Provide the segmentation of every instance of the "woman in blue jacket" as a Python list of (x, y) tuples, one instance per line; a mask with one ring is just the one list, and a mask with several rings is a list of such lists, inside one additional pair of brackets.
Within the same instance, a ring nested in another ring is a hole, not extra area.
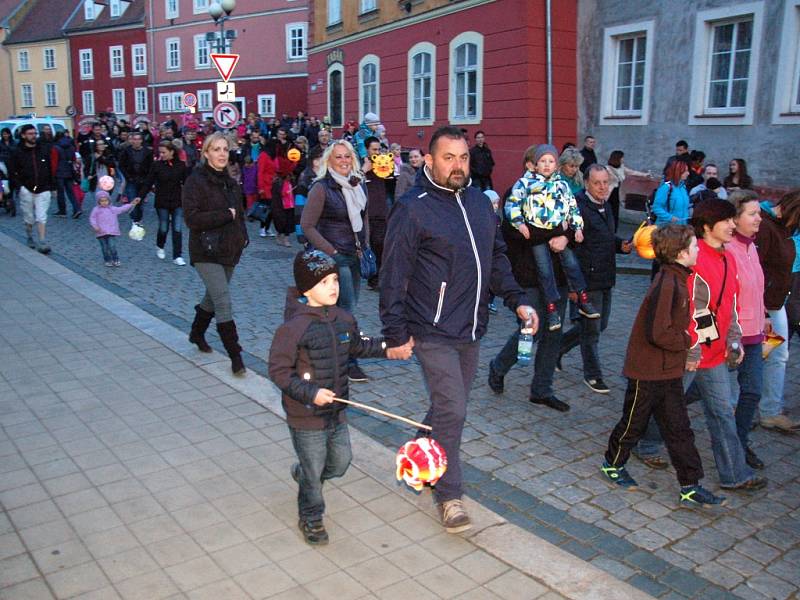
[(686, 225), (690, 216), (690, 201), (685, 182), (689, 175), (688, 165), (684, 161), (675, 160), (670, 163), (666, 170), (664, 182), (657, 189), (653, 204), (652, 211), (656, 219), (655, 224), (660, 227), (669, 224), (675, 224)]

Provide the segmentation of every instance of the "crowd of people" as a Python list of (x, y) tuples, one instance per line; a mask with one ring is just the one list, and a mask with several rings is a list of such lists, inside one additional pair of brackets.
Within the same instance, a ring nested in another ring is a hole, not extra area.
[[(608, 394), (598, 342), (609, 321), (616, 278), (616, 254), (632, 252), (633, 242), (618, 235), (621, 188), (627, 177), (653, 175), (627, 167), (623, 151), (612, 151), (605, 165), (597, 159), (595, 138), (586, 136), (583, 148), (533, 145), (521, 157), (521, 177), (500, 195), (493, 188), (494, 160), (483, 130), (469, 140), (464, 130), (446, 126), (434, 132), (426, 151), (391, 144), (377, 114), (367, 113), (361, 123), (349, 122), (338, 140), (324, 123), (300, 113), (267, 122), (252, 115), (234, 130), (216, 132), (212, 123), (164, 123), (156, 132), (144, 121), (134, 128), (105, 118), (74, 140), (65, 132), (53, 137), (24, 125), (18, 144), (3, 131), (0, 157), (24, 218), (29, 246), (47, 254), (46, 225), (51, 193), (56, 192), (58, 217), (81, 218), (84, 194), (95, 201), (90, 220), (107, 266), (121, 265), (113, 238), (120, 235), (119, 216), (128, 212), (132, 228), (140, 227), (150, 197), (159, 220), (155, 255), (164, 260), (170, 231), (173, 263), (183, 266), (183, 227), (189, 228), (188, 257), (205, 285), (188, 337), (203, 353), (212, 351), (204, 335), (214, 320), (234, 375), (246, 376), (229, 289), (235, 268), (250, 240), (246, 221), (257, 221), (259, 237), (272, 237), (281, 246), (302, 245), (293, 265), (296, 285), (287, 292), (286, 323), (276, 332), (270, 356), (270, 376), (281, 390), (298, 461), (291, 474), (299, 485), (299, 527), (308, 543), (326, 543), (322, 481), (345, 473), (350, 455), (343, 408), (336, 400), (348, 398), (348, 383), (369, 381), (357, 357), (417, 358), (431, 399), (425, 422), (448, 455), (448, 469), (433, 490), (446, 531), (459, 532), (471, 527), (464, 505), (459, 452), (470, 389), (478, 368), (479, 344), (498, 299), (516, 314), (518, 325), (489, 365), (488, 385), (497, 395), (504, 392), (504, 378), (517, 361), (521, 329), (535, 333), (536, 346), (529, 402), (566, 413), (571, 406), (554, 395), (554, 377), (573, 348), (580, 347), (584, 383), (595, 393)], [(766, 487), (766, 479), (755, 474), (765, 465), (749, 445), (749, 432), (757, 417), (763, 428), (798, 433), (800, 425), (785, 414), (783, 384), (790, 338), (800, 329), (800, 191), (794, 190), (773, 203), (755, 194), (744, 159), (733, 159), (722, 182), (718, 167), (680, 140), (652, 197), (654, 267), (651, 285), (633, 323), (623, 373), (628, 379), (621, 419), (611, 434), (600, 471), (615, 485), (632, 490), (637, 484), (625, 467), (631, 453), (652, 469), (668, 467), (660, 448), (665, 443), (680, 484), (679, 502), (691, 506), (721, 505), (725, 499), (699, 485), (704, 473), (688, 419), (687, 402), (702, 402), (721, 488), (749, 492)], [(379, 293), (383, 338), (363, 337), (354, 321), (364, 272), (367, 287)]]

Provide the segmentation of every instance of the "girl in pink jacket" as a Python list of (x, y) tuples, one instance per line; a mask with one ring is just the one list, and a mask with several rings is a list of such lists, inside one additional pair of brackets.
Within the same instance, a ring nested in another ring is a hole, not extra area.
[(120, 263), (116, 247), (116, 239), (120, 234), (120, 229), (118, 221), (118, 216), (131, 210), (139, 203), (140, 199), (136, 198), (129, 203), (121, 206), (111, 206), (109, 193), (105, 191), (97, 191), (95, 195), (96, 205), (91, 211), (89, 222), (95, 233), (100, 245), (106, 267), (120, 267)]

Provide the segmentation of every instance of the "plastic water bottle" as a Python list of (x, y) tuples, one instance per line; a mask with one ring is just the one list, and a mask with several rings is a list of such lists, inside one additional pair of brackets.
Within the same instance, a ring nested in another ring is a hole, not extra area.
[(518, 342), (517, 361), (519, 364), (525, 366), (530, 364), (532, 359), (533, 339), (533, 331), (530, 321), (526, 321), (520, 330)]
[(729, 371), (735, 371), (739, 368), (737, 362), (740, 356), (742, 349), (738, 342), (732, 343), (726, 358), (727, 365)]

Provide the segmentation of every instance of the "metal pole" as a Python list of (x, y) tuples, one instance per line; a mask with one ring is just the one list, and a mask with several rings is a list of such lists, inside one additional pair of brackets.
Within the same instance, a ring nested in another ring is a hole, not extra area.
[(547, 144), (553, 144), (553, 97), (552, 74), (552, 34), (551, 11), (551, 0), (546, 0), (545, 4), (546, 8), (546, 86), (547, 105), (546, 107), (547, 121)]
[(220, 39), (218, 40), (218, 50), (220, 53), (227, 54), (227, 44), (225, 38), (225, 34), (224, 25), (226, 18), (225, 16), (222, 16), (220, 20)]

